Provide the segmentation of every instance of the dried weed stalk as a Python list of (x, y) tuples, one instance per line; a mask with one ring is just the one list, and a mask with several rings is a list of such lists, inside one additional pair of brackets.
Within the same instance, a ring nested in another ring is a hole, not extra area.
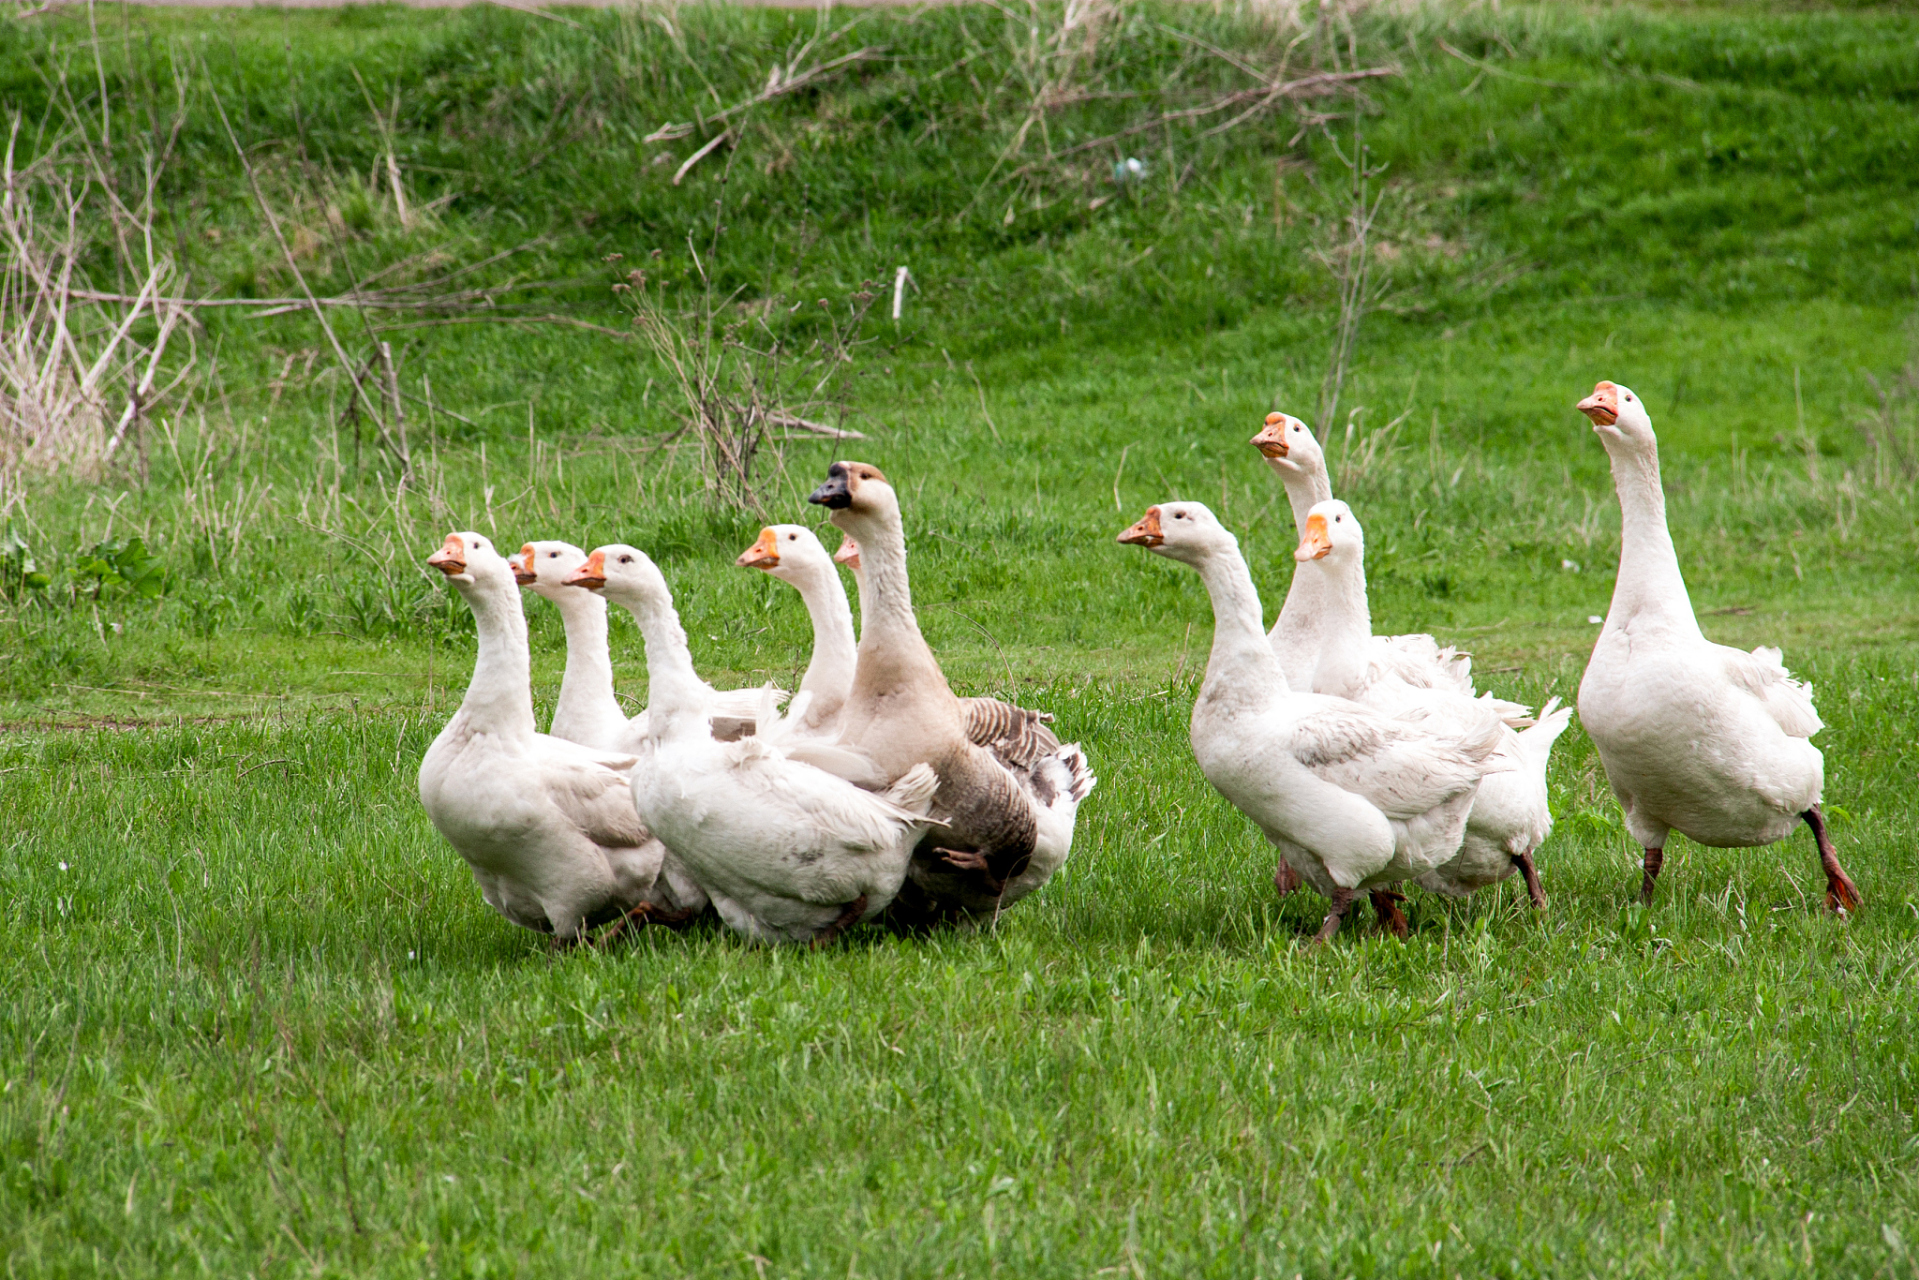
[(820, 298), (817, 329), (798, 344), (767, 322), (771, 315), (790, 315), (804, 306), (775, 297), (742, 306), (735, 295), (720, 296), (696, 250), (693, 256), (700, 287), (693, 307), (676, 310), (639, 269), (613, 287), (627, 300), (637, 330), (680, 392), (679, 426), (659, 440), (660, 447), (673, 451), (690, 444), (706, 491), (724, 505), (765, 517), (769, 490), (784, 475), (785, 443), (800, 438), (861, 439), (863, 434), (843, 426), (850, 410), (851, 372), (856, 351), (868, 341), (859, 332), (880, 291), (868, 280), (838, 308)]
[[(137, 148), (139, 189), (125, 180), (126, 155), (115, 156), (111, 137), (112, 102), (73, 98), (62, 72), (56, 87), (54, 127), (44, 131), (38, 155), (22, 161), (22, 118), (13, 114), (0, 175), (0, 497), (10, 492), (24, 475), (56, 473), (86, 479), (98, 477), (130, 438), (136, 440), (151, 409), (178, 391), (194, 369), (194, 352), (186, 302), (172, 295), (187, 288), (155, 232), (155, 192), (185, 117), (186, 80), (176, 80), (177, 108), (168, 134), (120, 139), (121, 153)], [(96, 288), (95, 272), (110, 272), (121, 285), (116, 292)], [(103, 227), (111, 231), (111, 241), (94, 242)]]

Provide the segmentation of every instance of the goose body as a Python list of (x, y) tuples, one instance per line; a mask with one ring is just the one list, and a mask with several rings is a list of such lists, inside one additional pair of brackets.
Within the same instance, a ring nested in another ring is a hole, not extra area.
[(911, 927), (946, 918), (993, 915), (1046, 883), (1070, 853), (1077, 808), (1096, 782), (1079, 744), (1059, 744), (1047, 730), (1041, 751), (1024, 764), (1012, 762), (972, 738), (993, 717), (972, 713), (953, 694), (919, 629), (908, 585), (903, 527), (896, 495), (882, 473), (865, 463), (839, 462), (809, 500), (829, 508), (832, 522), (855, 540), (862, 619), (854, 681), (841, 716), (840, 741), (872, 759), (881, 778), (891, 781), (921, 762), (931, 766), (940, 781), (934, 803), (941, 822), (916, 852), (893, 919)]
[[(731, 741), (717, 740), (710, 727), (712, 692), (697, 675), (664, 578), (650, 559), (632, 547), (613, 545), (594, 551), (573, 581), (617, 594), (638, 620), (645, 640), (650, 684), (649, 715), (631, 778), (631, 801), (645, 824), (662, 839), (730, 928), (764, 942), (822, 941), (885, 910), (900, 889), (914, 845), (930, 824), (926, 816), (938, 780), (926, 766), (908, 770), (882, 794), (873, 794), (782, 751), (770, 689), (755, 716), (767, 732)], [(808, 696), (796, 700), (795, 715), (803, 715)]]
[(1819, 807), (1823, 784), (1823, 755), (1808, 739), (1822, 727), (1809, 688), (1792, 677), (1776, 647), (1747, 652), (1708, 641), (1697, 623), (1667, 523), (1655, 435), (1642, 402), (1627, 388), (1603, 380), (1580, 406), (1609, 454), (1622, 514), (1621, 560), (1612, 602), (1580, 687), (1577, 706), (1634, 838), (1645, 849), (1642, 894), (1650, 902), (1668, 836), (1674, 829), (1706, 846), (1759, 847), (1783, 839), (1801, 820), (1811, 828), (1828, 881), (1828, 906), (1856, 910), (1859, 895), (1831, 846)]
[(633, 807), (625, 776), (635, 757), (600, 751), (534, 731), (525, 622), (512, 572), (486, 538), (470, 532), (452, 534), (428, 562), (443, 572), (473, 610), (479, 643), (475, 672), (460, 707), (432, 744), (420, 764), (419, 794), (433, 824), (469, 864), (488, 904), (515, 923), (572, 942), (583, 928), (642, 910), (681, 907), (661, 875), (666, 849), (648, 833)]
[(1363, 529), (1347, 503), (1327, 499), (1309, 511), (1306, 532), (1295, 555), (1299, 565), (1296, 575), (1318, 578), (1316, 597), (1322, 626), (1322, 648), (1314, 670), (1313, 691), (1348, 698), (1388, 714), (1415, 714), (1478, 732), (1491, 720), (1499, 741), (1473, 803), (1458, 854), (1417, 878), (1422, 888), (1459, 898), (1521, 872), (1535, 907), (1546, 905), (1533, 857), (1552, 829), (1546, 775), (1551, 748), (1570, 722), (1571, 712), (1552, 701), (1523, 733), (1510, 728), (1489, 695), (1477, 699), (1456, 689), (1415, 685), (1367, 660), (1371, 630), (1365, 577)]
[(1214, 605), (1215, 634), (1204, 680), (1192, 713), (1190, 732), (1195, 758), (1213, 787), (1258, 825), (1292, 870), (1332, 902), (1317, 939), (1330, 940), (1356, 893), (1370, 892), (1376, 912), (1402, 935), (1405, 927), (1390, 887), (1449, 862), (1460, 848), (1470, 809), (1499, 741), (1495, 716), (1471, 728), (1433, 723), (1418, 715), (1388, 716), (1344, 698), (1293, 690), (1262, 629), (1260, 602), (1235, 537), (1200, 503), (1179, 502), (1157, 505), (1119, 539), (1187, 564), (1200, 573)]

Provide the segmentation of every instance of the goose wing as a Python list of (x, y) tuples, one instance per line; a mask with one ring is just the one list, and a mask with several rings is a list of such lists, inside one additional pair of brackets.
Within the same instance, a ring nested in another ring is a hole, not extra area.
[(1485, 762), (1497, 745), (1498, 720), (1490, 720), (1490, 732), (1478, 724), (1455, 731), (1431, 728), (1415, 719), (1379, 716), (1357, 707), (1340, 706), (1330, 700), (1296, 720), (1290, 745), (1296, 759), (1319, 777), (1364, 798), (1389, 817), (1405, 819), (1423, 815), (1477, 784), (1485, 771)]
[(634, 756), (591, 749), (540, 734), (536, 739), (535, 761), (538, 783), (568, 821), (596, 844), (609, 848), (638, 847), (651, 839), (633, 804), (628, 774), (638, 760)]
[(1729, 677), (1735, 685), (1761, 702), (1770, 716), (1788, 736), (1807, 739), (1824, 727), (1814, 706), (1811, 686), (1794, 678), (1783, 664), (1782, 651), (1775, 647), (1761, 646), (1748, 653), (1731, 647), (1715, 645), (1715, 650), (1722, 660)]

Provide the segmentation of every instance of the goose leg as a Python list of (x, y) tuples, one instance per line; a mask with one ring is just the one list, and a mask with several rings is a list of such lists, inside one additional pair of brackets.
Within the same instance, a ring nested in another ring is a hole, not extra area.
[(1829, 910), (1855, 912), (1862, 903), (1858, 891), (1840, 863), (1828, 834), (1820, 807), (1816, 804), (1801, 815), (1814, 835), (1822, 865), (1828, 880), (1826, 903)]
[(1276, 890), (1281, 897), (1287, 896), (1299, 890), (1303, 884), (1303, 879), (1291, 865), (1282, 860), (1279, 864), (1273, 877)]
[(1641, 897), (1644, 904), (1649, 905), (1653, 902), (1655, 882), (1663, 865), (1663, 848), (1646, 848), (1644, 852)]
[(937, 848), (933, 851), (940, 854), (945, 862), (956, 869), (979, 872), (988, 891), (996, 895), (1004, 892), (1005, 880), (994, 877), (987, 858), (978, 851)]
[(842, 932), (860, 921), (865, 914), (868, 901), (867, 895), (863, 894), (848, 904), (838, 917), (813, 938), (811, 945), (816, 949), (823, 948), (835, 941)]
[(1546, 899), (1531, 853), (1515, 854), (1512, 860), (1523, 875), (1525, 884), (1533, 906), (1537, 910), (1542, 911), (1546, 909)]
[(1333, 890), (1329, 910), (1318, 932), (1310, 945), (1316, 947), (1328, 944), (1340, 927), (1344, 913), (1356, 895), (1354, 890), (1336, 886)]
[(673, 928), (682, 927), (700, 914), (700, 908), (690, 908), (677, 911), (666, 911), (646, 902), (641, 902), (624, 914), (605, 932), (599, 936), (594, 945), (604, 947), (622, 935), (630, 922), (653, 923)]
[(1410, 933), (1409, 921), (1397, 904), (1406, 900), (1405, 894), (1389, 889), (1375, 889), (1370, 892), (1371, 904), (1381, 927), (1390, 931), (1399, 939), (1406, 939)]

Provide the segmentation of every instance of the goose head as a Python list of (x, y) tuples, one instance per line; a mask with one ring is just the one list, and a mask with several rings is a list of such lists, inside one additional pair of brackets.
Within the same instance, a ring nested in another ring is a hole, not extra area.
[(1273, 469), (1282, 475), (1323, 475), (1326, 470), (1324, 454), (1311, 428), (1300, 419), (1280, 412), (1267, 414), (1264, 426), (1250, 441), (1259, 451)]
[(1650, 420), (1642, 401), (1629, 389), (1609, 381), (1602, 380), (1596, 384), (1594, 392), (1575, 406), (1592, 421), (1594, 430), (1609, 450), (1621, 445), (1640, 451), (1656, 448), (1656, 441)]
[(898, 521), (899, 511), (897, 496), (884, 475), (873, 465), (852, 461), (841, 461), (831, 464), (827, 481), (809, 496), (808, 501), (829, 508), (831, 522), (843, 531), (858, 535), (861, 529), (873, 527), (874, 522)]
[(835, 563), (846, 566), (857, 578), (861, 572), (860, 550), (857, 541), (849, 534), (843, 533), (841, 543), (832, 556)]
[(550, 600), (558, 601), (568, 592), (579, 589), (567, 585), (566, 579), (586, 561), (588, 553), (577, 547), (561, 541), (527, 542), (508, 562), (519, 585), (530, 589)]
[(670, 601), (671, 597), (662, 574), (654, 563), (645, 553), (625, 544), (608, 544), (587, 554), (583, 563), (563, 580), (565, 586), (584, 588), (630, 608)]
[(1237, 549), (1237, 541), (1204, 504), (1196, 502), (1168, 502), (1151, 507), (1141, 519), (1118, 536), (1117, 541), (1124, 545), (1141, 546), (1158, 554), (1195, 566), (1225, 548)]
[(1302, 564), (1313, 561), (1323, 561), (1328, 567), (1341, 566), (1363, 560), (1364, 546), (1363, 531), (1347, 503), (1337, 500), (1329, 500), (1315, 504), (1308, 516), (1305, 533), (1295, 553), (1295, 560)]
[(803, 526), (786, 524), (762, 528), (757, 541), (736, 559), (736, 566), (762, 569), (770, 575), (795, 585), (804, 577), (831, 576), (832, 560), (813, 531)]
[(474, 532), (449, 533), (440, 549), (427, 558), (426, 563), (441, 572), (457, 587), (463, 589), (476, 586), (493, 587), (512, 583), (512, 570), (487, 538)]

